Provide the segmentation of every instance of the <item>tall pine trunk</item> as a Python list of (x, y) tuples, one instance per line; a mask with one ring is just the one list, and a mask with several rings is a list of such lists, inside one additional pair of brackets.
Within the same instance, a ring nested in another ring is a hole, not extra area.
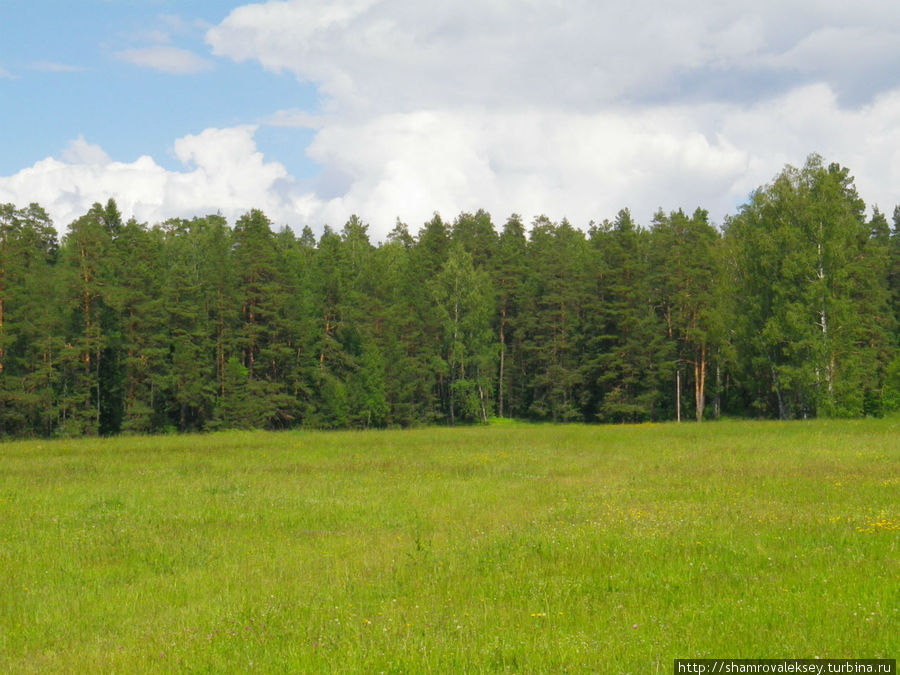
[[(505, 307), (501, 310), (500, 331), (499, 329), (500, 349), (499, 378), (498, 389), (498, 416), (503, 419), (504, 411), (504, 375), (505, 349), (505, 340), (504, 325), (506, 313)], [(0, 314), (1, 319), (3, 314)]]
[(681, 368), (679, 364), (676, 368), (676, 422), (680, 423), (681, 419)]
[(701, 343), (700, 348), (694, 363), (695, 385), (696, 418), (698, 422), (702, 422), (705, 406), (705, 397), (706, 359), (706, 347), (705, 343)]

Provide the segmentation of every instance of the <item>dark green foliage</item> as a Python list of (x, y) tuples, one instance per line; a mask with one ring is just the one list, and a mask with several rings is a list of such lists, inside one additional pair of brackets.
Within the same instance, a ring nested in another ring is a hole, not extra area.
[(733, 415), (783, 417), (881, 415), (900, 408), (900, 353), (897, 342), (900, 307), (900, 209), (893, 213), (893, 227), (877, 208), (869, 220), (847, 169), (812, 156), (802, 169), (788, 167), (717, 230), (703, 210), (659, 212), (647, 230), (634, 222), (628, 210), (585, 231), (539, 216), (528, 229), (514, 213), (498, 232), (487, 212), (462, 213), (449, 225), (437, 214), (414, 235), (399, 221), (384, 243), (372, 244), (365, 222), (353, 215), (339, 232), (326, 227), (317, 241), (311, 229), (274, 231), (265, 213), (250, 210), (230, 229), (222, 216), (167, 221), (152, 227), (123, 219), (114, 201), (95, 205), (71, 225), (59, 246), (48, 216), (39, 206), (0, 205), (0, 436), (90, 435), (241, 428), (360, 428), (485, 422), (493, 416), (555, 421), (634, 422)]
[(58, 298), (47, 290), (55, 287), (57, 240), (46, 212), (33, 203), (29, 208), (19, 210), (11, 205), (0, 205), (0, 433), (6, 435), (49, 434), (53, 431), (56, 403), (55, 392), (58, 386), (58, 370), (55, 366), (63, 350), (62, 327), (58, 322), (62, 313), (56, 305)]
[[(698, 208), (690, 218), (681, 210), (665, 215), (661, 212), (655, 217), (650, 236), (650, 264), (653, 272), (647, 272), (653, 284), (653, 304), (665, 328), (670, 369), (675, 372), (674, 406), (677, 419), (681, 419), (682, 406), (692, 407), (697, 421), (702, 421), (706, 402), (707, 378), (711, 363), (719, 352), (724, 338), (724, 317), (722, 309), (722, 247), (718, 231), (709, 224), (707, 213)], [(686, 402), (683, 392), (689, 387), (694, 394)]]
[(652, 287), (653, 276), (648, 252), (650, 240), (647, 234), (638, 229), (627, 210), (622, 210), (614, 222), (593, 228), (590, 234), (592, 250), (597, 260), (592, 281), (594, 291), (587, 318), (587, 329), (585, 335), (585, 358), (582, 369), (586, 385), (582, 400), (588, 419), (612, 422), (636, 422), (656, 419), (659, 415), (660, 388), (669, 383), (662, 375), (670, 372), (671, 350), (667, 344), (664, 324), (654, 310)]
[(583, 381), (581, 366), (583, 359), (582, 350), (586, 304), (590, 300), (589, 249), (584, 234), (565, 221), (558, 225), (543, 216), (533, 222), (529, 244), (530, 266), (525, 288), (525, 298), (519, 326), (522, 336), (522, 355), (524, 367), (529, 375), (529, 402), (527, 414), (536, 418), (557, 421), (575, 421), (584, 418), (578, 403)]
[(527, 241), (524, 226), (518, 214), (513, 214), (506, 222), (499, 239), (496, 262), (492, 267), (493, 282), (497, 297), (495, 320), (498, 346), (497, 413), (499, 417), (525, 415), (525, 393), (529, 384), (523, 368), (522, 340), (524, 331), (519, 330), (524, 318), (522, 314), (528, 266)]

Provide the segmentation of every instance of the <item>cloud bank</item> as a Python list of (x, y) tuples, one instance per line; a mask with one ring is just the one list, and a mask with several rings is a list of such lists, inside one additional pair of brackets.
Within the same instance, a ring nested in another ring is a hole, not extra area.
[(95, 202), (103, 202), (111, 196), (116, 199), (122, 212), (144, 222), (155, 223), (170, 217), (185, 217), (220, 212), (231, 220), (255, 206), (286, 222), (289, 217), (308, 209), (300, 198), (292, 196), (284, 184), (289, 182), (286, 170), (278, 162), (267, 162), (257, 150), (253, 137), (256, 127), (238, 127), (223, 130), (212, 129), (176, 140), (174, 147), (175, 153), (184, 166), (183, 171), (167, 171), (147, 155), (129, 163), (111, 161), (101, 147), (87, 143), (83, 138), (75, 139), (62, 153), (63, 160), (48, 158), (8, 178), (0, 179), (0, 202), (22, 202), (21, 195), (28, 195), (27, 201), (36, 201), (47, 209), (57, 226), (66, 226), (85, 212)]
[[(900, 88), (894, 76), (900, 66), (900, 5), (867, 0), (851, 5), (837, 1), (761, 0), (748, 11), (746, 3), (636, 0), (630, 3), (534, 0), (475, 3), (452, 0), (436, 5), (405, 0), (292, 0), (249, 4), (238, 8), (205, 35), (210, 49), (219, 59), (253, 63), (316, 85), (323, 99), (320, 111), (278, 110), (258, 123), (315, 130), (306, 154), (322, 168), (314, 185), (294, 181), (281, 163), (258, 153), (251, 126), (209, 130), (173, 141), (176, 155), (184, 165), (181, 171), (166, 171), (147, 156), (130, 163), (110, 162), (103, 151), (77, 138), (58, 159), (48, 159), (0, 181), (0, 201), (34, 199), (48, 207), (57, 222), (66, 223), (96, 201), (115, 195), (124, 209), (147, 221), (218, 210), (232, 217), (253, 207), (263, 208), (278, 224), (339, 226), (354, 212), (371, 224), (374, 238), (382, 238), (398, 217), (416, 228), (437, 210), (450, 219), (463, 210), (487, 208), (498, 222), (515, 210), (527, 218), (543, 214), (584, 226), (627, 207), (645, 224), (656, 209), (705, 207), (718, 223), (787, 163), (801, 164), (810, 151), (851, 167), (862, 198), (888, 212), (900, 198)], [(172, 72), (190, 72), (190, 63), (145, 53), (133, 60)]]

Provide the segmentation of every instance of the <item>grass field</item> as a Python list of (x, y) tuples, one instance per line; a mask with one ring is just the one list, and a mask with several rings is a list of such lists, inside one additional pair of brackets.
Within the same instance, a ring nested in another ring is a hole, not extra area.
[(0, 672), (277, 672), (444, 673), (517, 672), (671, 673), (673, 658), (900, 657), (900, 420), (614, 426), (538, 426), (522, 425), (352, 433), (228, 433), (194, 436), (0, 444)]

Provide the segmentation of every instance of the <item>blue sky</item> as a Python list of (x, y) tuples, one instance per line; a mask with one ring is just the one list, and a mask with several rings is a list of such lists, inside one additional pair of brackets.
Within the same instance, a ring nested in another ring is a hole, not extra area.
[[(173, 140), (188, 133), (198, 133), (207, 128), (258, 123), (276, 110), (295, 108), (316, 110), (319, 99), (314, 85), (302, 85), (290, 73), (270, 73), (253, 64), (212, 57), (204, 40), (206, 30), (226, 17), (238, 3), (211, 0), (187, 2), (163, 0), (81, 0), (77, 2), (49, 0), (4, 0), (0, 25), (0, 64), (12, 77), (3, 80), (4, 97), (8, 102), (0, 112), (3, 136), (0, 175), (8, 175), (39, 160), (59, 154), (69, 141), (81, 135), (90, 143), (99, 143), (114, 160), (131, 161), (148, 153), (169, 170), (179, 165), (171, 150)], [(316, 174), (319, 168), (303, 154), (312, 134), (263, 126), (255, 137), (263, 153), (276, 155), (299, 178)], [(120, 56), (123, 52), (159, 45), (184, 49), (208, 61), (209, 68), (180, 76), (127, 62)]]
[(812, 151), (851, 168), (863, 199), (891, 213), (900, 196), (900, 4), (886, 0), (759, 0), (751, 5), (735, 0), (630, 0), (515, 0), (422, 2), (418, 0), (195, 0), (2, 0), (0, 18), (0, 203), (41, 203), (61, 229), (96, 202), (114, 196), (125, 214), (149, 223), (219, 211), (232, 220), (251, 208), (262, 208), (278, 226), (338, 227), (356, 212), (379, 240), (402, 218), (414, 231), (437, 210), (446, 218), (485, 207), (499, 224), (514, 211), (528, 220), (542, 214), (584, 227), (627, 207), (645, 225), (656, 210), (703, 207), (720, 223), (757, 187), (769, 181), (788, 163), (800, 165)]

